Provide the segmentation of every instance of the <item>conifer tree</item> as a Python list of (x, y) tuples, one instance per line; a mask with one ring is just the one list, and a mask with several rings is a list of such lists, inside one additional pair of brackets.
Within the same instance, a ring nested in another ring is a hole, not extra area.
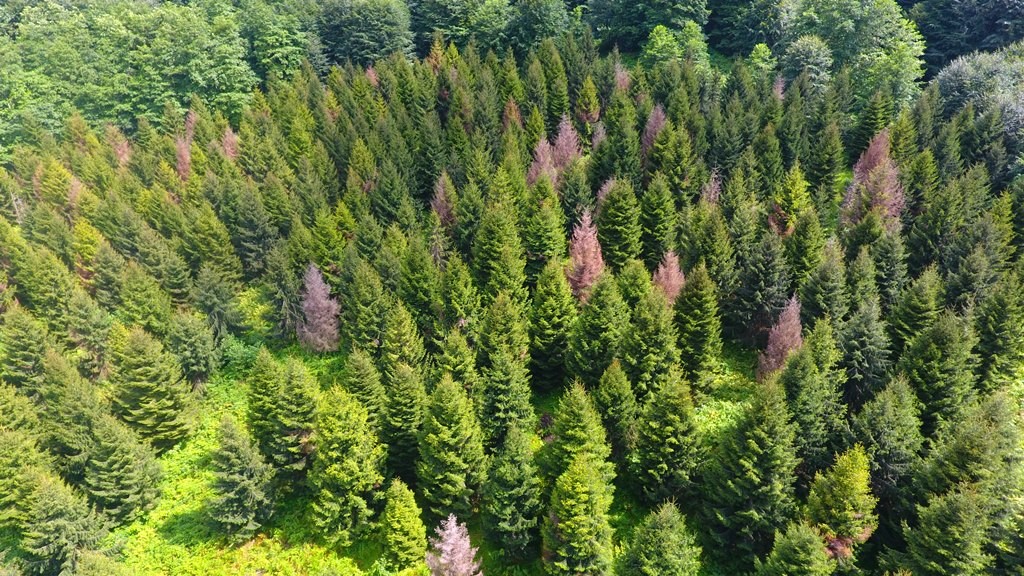
[(434, 262), (434, 258), (426, 240), (420, 234), (412, 234), (403, 262), (398, 294), (413, 316), (420, 332), (429, 336), (435, 333), (442, 314), (442, 285), (441, 274)]
[(769, 332), (766, 348), (758, 357), (758, 376), (763, 380), (783, 367), (789, 355), (802, 345), (802, 326), (800, 320), (800, 302), (795, 297), (790, 299)]
[(641, 490), (650, 503), (689, 495), (700, 459), (689, 387), (680, 377), (676, 376), (666, 380), (650, 394), (637, 421), (637, 433), (636, 448), (632, 455), (630, 464)]
[(870, 458), (872, 490), (880, 499), (880, 510), (891, 510), (898, 504), (906, 485), (919, 461), (919, 455), (923, 442), (920, 427), (918, 400), (904, 377), (896, 377), (867, 403), (853, 421), (853, 427), (856, 438), (863, 443)]
[(717, 362), (721, 353), (721, 323), (718, 312), (717, 289), (707, 272), (707, 268), (702, 263), (691, 271), (687, 282), (676, 299), (674, 310), (681, 355), (681, 365), (685, 371), (685, 376), (692, 379), (712, 368)]
[(846, 556), (848, 551), (842, 550), (864, 542), (876, 528), (878, 519), (875, 514), (876, 498), (871, 494), (870, 485), (869, 460), (863, 447), (859, 444), (837, 456), (835, 463), (826, 471), (816, 475), (808, 496), (807, 513), (810, 521), (820, 529), (838, 555)]
[(881, 300), (877, 282), (877, 273), (874, 262), (870, 255), (869, 246), (861, 246), (855, 258), (848, 268), (848, 290), (851, 297), (851, 305), (855, 308), (870, 300), (877, 300), (879, 304)]
[(527, 278), (531, 284), (536, 284), (538, 277), (549, 262), (557, 261), (566, 255), (566, 241), (564, 233), (564, 216), (558, 198), (550, 181), (542, 177), (534, 188), (530, 211), (525, 220), (524, 242), (527, 260), (526, 267)]
[(1007, 274), (980, 303), (975, 312), (976, 327), (979, 339), (977, 350), (979, 358), (978, 373), (979, 380), (984, 390), (1002, 389), (1019, 377), (1019, 371), (1024, 362), (1024, 301), (1021, 297), (1022, 291), (1017, 274)]
[(384, 480), (381, 471), (386, 453), (368, 419), (368, 413), (354, 395), (338, 387), (332, 387), (320, 398), (312, 442), (317, 447), (307, 480), (313, 493), (312, 511), (313, 521), (325, 540), (339, 546), (348, 546), (353, 538), (364, 532), (373, 515), (375, 493)]
[(452, 329), (445, 335), (445, 339), (441, 342), (439, 354), (435, 358), (436, 366), (435, 375), (442, 376), (447, 373), (462, 386), (473, 402), (478, 414), (481, 403), (482, 388), (481, 379), (476, 367), (476, 354), (470, 345), (462, 331), (458, 329)]
[(871, 247), (871, 255), (874, 261), (876, 272), (876, 277), (883, 309), (886, 312), (890, 311), (906, 288), (908, 277), (907, 255), (905, 243), (902, 234), (895, 232), (886, 232)]
[(800, 287), (801, 315), (804, 324), (811, 324), (815, 319), (828, 317), (839, 323), (845, 318), (849, 308), (849, 299), (846, 282), (846, 270), (842, 252), (835, 240), (831, 239), (825, 245), (822, 259)]
[(579, 382), (575, 382), (561, 397), (554, 415), (554, 421), (551, 431), (552, 439), (541, 454), (539, 464), (544, 477), (547, 481), (552, 482), (565, 471), (572, 461), (580, 454), (588, 454), (593, 456), (594, 468), (590, 471), (610, 482), (614, 475), (613, 467), (607, 461), (611, 451), (606, 441), (606, 434), (601, 418), (594, 401)]
[(344, 339), (353, 349), (362, 348), (368, 351), (375, 351), (380, 344), (384, 317), (388, 308), (380, 276), (372, 266), (357, 254), (353, 246), (347, 250), (342, 273), (341, 327)]
[(159, 450), (167, 450), (188, 434), (190, 398), (176, 360), (162, 348), (161, 343), (137, 326), (130, 330), (123, 344), (113, 351), (113, 369), (110, 379), (113, 391), (114, 412)]
[(328, 352), (336, 350), (338, 345), (338, 320), (339, 304), (330, 296), (330, 289), (319, 270), (314, 264), (309, 264), (304, 277), (304, 286), (302, 303), (303, 321), (298, 325), (297, 334), (300, 342), (308, 349), (314, 352)]
[(379, 435), (382, 423), (386, 415), (387, 395), (378, 370), (369, 354), (360, 349), (355, 349), (347, 358), (341, 381), (343, 388), (350, 394), (359, 400), (367, 412), (367, 420), (371, 428)]
[(534, 463), (528, 435), (517, 425), (513, 424), (508, 430), (502, 447), (493, 458), (484, 488), (481, 510), (487, 535), (513, 560), (522, 560), (533, 554), (532, 548), (538, 537), (538, 529), (541, 512), (540, 483)]
[(667, 501), (648, 514), (634, 532), (629, 546), (621, 558), (616, 573), (625, 576), (643, 576), (655, 574), (670, 576), (697, 576), (701, 570), (701, 549), (696, 539), (686, 525), (685, 518), (673, 501)]
[(199, 388), (217, 370), (220, 359), (213, 331), (202, 317), (194, 313), (177, 312), (172, 318), (168, 330), (166, 342), (169, 350), (177, 359), (187, 380), (191, 383), (193, 390)]
[(789, 297), (790, 283), (790, 275), (784, 254), (782, 242), (776, 234), (769, 230), (764, 232), (762, 238), (746, 268), (741, 271), (740, 280), (732, 310), (733, 324), (737, 327), (743, 327), (745, 339), (759, 344), (763, 342), (772, 323), (785, 306)]
[(448, 326), (463, 328), (470, 326), (476, 321), (480, 310), (480, 297), (467, 266), (457, 255), (452, 255), (447, 261), (442, 280), (442, 289), (444, 296), (444, 317)]
[(904, 528), (904, 537), (907, 543), (906, 555), (900, 555), (900, 564), (912, 568), (914, 575), (942, 576), (986, 574), (993, 559), (985, 550), (991, 524), (984, 495), (968, 487), (963, 487), (931, 499), (928, 503), (917, 507), (917, 526)]
[(764, 562), (756, 562), (755, 576), (829, 576), (835, 572), (836, 566), (829, 554), (819, 534), (812, 526), (802, 522), (791, 522), (784, 531), (777, 532), (771, 552)]
[(45, 432), (39, 440), (40, 446), (56, 456), (57, 469), (70, 479), (78, 482), (82, 480), (86, 463), (96, 449), (97, 441), (93, 431), (99, 418), (111, 410), (110, 401), (100, 388), (80, 376), (65, 356), (51, 349), (47, 351), (43, 361), (44, 374), (42, 399), (47, 408), (39, 413)]
[[(70, 295), (68, 327), (70, 340), (85, 356), (82, 360), (82, 368), (87, 376), (98, 377), (105, 368), (107, 361), (107, 339), (113, 323), (113, 317), (103, 309), (98, 304), (86, 291), (77, 289)], [(206, 327), (206, 322), (199, 318), (202, 323), (202, 327), (197, 323), (188, 323), (196, 329), (188, 332), (199, 336), (194, 347), (197, 351), (196, 357), (208, 358), (202, 353), (212, 349), (206, 347), (205, 336), (209, 331)], [(177, 353), (174, 344), (176, 332), (176, 322), (172, 321), (168, 344), (175, 352), (187, 373), (191, 370), (184, 366), (190, 362), (181, 361), (182, 355)], [(212, 342), (212, 332), (210, 338)]]
[(685, 277), (680, 266), (679, 259), (676, 253), (670, 250), (664, 254), (652, 277), (653, 283), (671, 303), (675, 302), (685, 282)]
[(97, 444), (85, 466), (84, 487), (91, 501), (100, 509), (118, 521), (123, 521), (143, 512), (152, 507), (158, 494), (158, 486), (161, 476), (161, 469), (150, 448), (127, 427), (112, 416), (103, 414), (96, 419), (93, 433)]
[(274, 434), (273, 411), (284, 382), (284, 372), (281, 365), (266, 348), (261, 348), (257, 353), (247, 377), (248, 383), (248, 422), (254, 438), (264, 455), (269, 458), (269, 444)]
[(210, 515), (220, 530), (236, 541), (244, 541), (252, 538), (264, 522), (271, 516), (273, 509), (272, 483), (274, 475), (273, 469), (264, 459), (244, 429), (231, 417), (225, 416), (220, 423), (219, 434), (220, 442), (212, 457), (215, 477), (214, 488), (217, 496), (211, 504)]
[(602, 376), (594, 393), (594, 400), (608, 434), (613, 456), (620, 463), (626, 455), (632, 453), (635, 446), (637, 421), (639, 414), (638, 404), (630, 382), (618, 359), (615, 359)]
[(426, 562), (432, 576), (482, 576), (480, 565), (476, 560), (477, 548), (472, 547), (468, 530), (465, 524), (459, 523), (457, 517), (451, 513), (447, 518), (443, 520), (435, 530), (438, 538), (430, 538), (430, 548), (426, 557)]
[(299, 359), (289, 358), (281, 368), (280, 386), (270, 403), (269, 418), (270, 435), (265, 443), (261, 443), (261, 448), (268, 460), (279, 469), (279, 474), (285, 477), (301, 477), (307, 468), (312, 448), (310, 437), (313, 430), (318, 391), (318, 385), (314, 377)]
[(58, 477), (42, 474), (30, 496), (20, 546), (28, 573), (42, 575), (75, 573), (85, 553), (96, 548), (105, 535), (102, 520), (89, 506), (85, 499)]
[(921, 402), (923, 431), (927, 437), (940, 423), (955, 416), (974, 394), (976, 356), (972, 352), (978, 340), (970, 323), (952, 312), (948, 311), (941, 314), (932, 325), (917, 335), (909, 344), (898, 365)]
[(390, 306), (385, 318), (380, 349), (379, 364), (382, 376), (386, 384), (395, 377), (397, 366), (403, 363), (418, 370), (425, 358), (425, 350), (423, 342), (411, 314), (401, 301), (397, 301)]
[(794, 471), (798, 462), (794, 445), (794, 427), (789, 421), (784, 392), (777, 382), (771, 380), (758, 386), (752, 405), (743, 419), (715, 453), (704, 478), (705, 510), (711, 537), (725, 550), (744, 553), (730, 557), (728, 564), (735, 567), (748, 566), (751, 558), (768, 552), (773, 535), (787, 524), (794, 511)]
[(421, 374), (415, 369), (406, 364), (402, 363), (396, 366), (393, 377), (386, 380), (387, 404), (385, 417), (382, 423), (382, 436), (388, 448), (387, 467), (399, 477), (410, 482), (415, 481), (415, 465), (419, 451), (418, 437), (422, 426), (427, 396), (425, 387)]
[(597, 218), (598, 236), (603, 255), (613, 270), (618, 272), (629, 260), (640, 257), (642, 229), (640, 223), (641, 211), (632, 184), (627, 179), (615, 179), (600, 204)]
[(606, 464), (590, 453), (580, 453), (572, 460), (554, 483), (549, 510), (543, 529), (546, 566), (550, 574), (560, 576), (583, 574), (606, 574), (611, 570), (612, 556), (612, 529), (609, 522), (609, 510), (612, 500), (612, 487), (607, 479), (593, 470)]
[(654, 270), (665, 254), (675, 248), (675, 239), (677, 224), (677, 217), (674, 200), (670, 191), (668, 179), (661, 173), (656, 173), (640, 199), (640, 215), (642, 254), (643, 258), (649, 269)]
[(552, 390), (562, 385), (565, 380), (565, 366), (570, 331), (576, 321), (577, 311), (569, 284), (563, 273), (561, 261), (552, 260), (545, 267), (538, 278), (536, 290), (533, 295), (530, 328), (530, 346), (531, 366), (534, 384), (541, 390)]
[(639, 306), (641, 300), (649, 295), (653, 290), (651, 274), (640, 259), (631, 259), (616, 273), (616, 278), (620, 292), (628, 307), (632, 310)]
[(509, 201), (490, 204), (484, 212), (473, 245), (473, 264), (479, 285), (484, 287), (492, 296), (502, 289), (509, 290), (517, 296), (523, 296), (524, 271), (525, 263), (523, 247), (517, 228), (517, 218)]
[(622, 359), (623, 367), (629, 377), (639, 398), (656, 389), (659, 384), (670, 378), (670, 374), (675, 370), (680, 358), (680, 353), (676, 346), (677, 336), (672, 316), (672, 310), (663, 294), (656, 290), (650, 290), (640, 298), (633, 312), (633, 319), (622, 340), (620, 355)]
[(607, 135), (603, 142), (595, 147), (592, 157), (592, 172), (591, 181), (599, 185), (611, 178), (617, 178), (634, 185), (639, 183), (640, 169), (640, 143), (637, 131), (637, 115), (632, 100), (626, 90), (616, 89), (612, 95), (604, 119)]
[(527, 362), (530, 342), (526, 316), (523, 303), (513, 299), (509, 293), (501, 292), (496, 295), (486, 312), (478, 344), (479, 364), (484, 367), (491, 365), (491, 357), (500, 350), (506, 351), (525, 366)]
[(2, 325), (0, 325), (0, 339), (3, 343), (0, 358), (0, 378), (30, 395), (36, 395), (41, 393), (43, 354), (46, 348), (47, 329), (44, 324), (37, 321), (29, 311), (16, 304), (4, 312)]
[(570, 259), (567, 271), (567, 276), (574, 293), (584, 303), (589, 297), (591, 287), (600, 277), (604, 270), (604, 262), (598, 237), (598, 231), (591, 218), (590, 210), (585, 210), (580, 217), (579, 221), (573, 229), (569, 247)]
[(489, 357), (489, 365), (482, 369), (482, 383), (481, 421), (488, 440), (488, 445), (492, 447), (500, 446), (509, 430), (514, 424), (525, 428), (532, 426), (534, 414), (530, 401), (530, 390), (529, 373), (524, 361), (507, 348), (500, 348)]
[(609, 273), (601, 276), (593, 287), (591, 295), (580, 313), (579, 318), (570, 334), (567, 365), (570, 375), (580, 379), (585, 383), (595, 384), (613, 359), (619, 355), (621, 342), (629, 321), (630, 312), (620, 293), (614, 277)]
[(420, 517), (420, 510), (416, 503), (412, 491), (400, 480), (396, 479), (391, 482), (386, 494), (386, 504), (382, 514), (380, 523), (383, 534), (384, 556), (391, 565), (397, 569), (402, 570), (416, 566), (423, 562), (427, 551), (426, 530)]
[(933, 266), (927, 268), (914, 280), (898, 299), (889, 315), (888, 321), (892, 344), (892, 349), (898, 353), (903, 351), (913, 338), (928, 327), (938, 318), (942, 305), (942, 284), (937, 269)]
[(890, 342), (879, 317), (880, 312), (877, 298), (871, 298), (861, 304), (844, 326), (839, 336), (839, 341), (842, 358), (840, 365), (846, 372), (847, 378), (844, 397), (852, 410), (856, 411), (885, 385), (891, 363), (890, 358)]
[(435, 386), (427, 405), (419, 442), (419, 458), (416, 467), (420, 490), (431, 514), (436, 517), (443, 517), (445, 512), (469, 516), (472, 512), (472, 501), (484, 481), (487, 465), (484, 454), (482, 433), (470, 400), (463, 389), (449, 374), (445, 374)]

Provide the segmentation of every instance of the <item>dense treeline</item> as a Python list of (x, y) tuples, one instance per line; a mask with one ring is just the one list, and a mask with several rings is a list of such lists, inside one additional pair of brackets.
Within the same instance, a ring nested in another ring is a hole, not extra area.
[[(474, 25), (441, 29), (428, 9), (468, 18), (451, 4), (419, 3), (410, 14), (383, 2), (326, 4), (325, 10), (374, 9), (377, 16), (411, 22), (406, 40), (425, 57), (392, 56), (333, 68), (322, 79), (314, 65), (284, 64), (261, 90), (235, 100), (258, 83), (250, 60), (236, 85), (172, 86), (115, 111), (125, 100), (86, 83), (61, 102), (79, 108), (58, 127), (26, 124), (0, 173), (0, 527), (10, 569), (33, 574), (116, 574), (120, 527), (143, 520), (161, 496), (162, 461), (193, 439), (210, 378), (238, 378), (246, 399), (243, 414), (218, 422), (211, 497), (202, 510), (227, 547), (270, 530), (283, 514), (301, 514), (311, 538), (344, 555), (372, 541), (376, 572), (429, 569), (435, 574), (476, 574), (475, 545), (484, 548), (493, 570), (579, 574), (1013, 574), (1024, 563), (1024, 437), (1021, 418), (1024, 310), (1019, 248), (1024, 242), (1024, 140), (1019, 82), (999, 64), (1020, 61), (1021, 46), (958, 61), (918, 92), (919, 70), (857, 41), (843, 49), (820, 18), (797, 24), (806, 53), (755, 48), (726, 72), (710, 65), (699, 29), (688, 41), (655, 28), (627, 32), (648, 42), (640, 63), (629, 66), (598, 42), (627, 42), (594, 20), (598, 39), (583, 29), (521, 44), (522, 56), (478, 51)], [(261, 12), (193, 3), (122, 13), (123, 22), (206, 17), (236, 31), (239, 59), (253, 57), (238, 20)], [(893, 29), (894, 55), (914, 59), (920, 40), (895, 4), (875, 3)], [(11, 16), (15, 46), (50, 7), (29, 6)], [(674, 5), (666, 21), (706, 17), (706, 10)], [(535, 16), (565, 5), (524, 2), (514, 9)], [(609, 22), (632, 23), (608, 2)], [(436, 28), (469, 45), (442, 44)], [(97, 7), (95, 24), (115, 22)], [(720, 35), (738, 22), (711, 23)], [(822, 45), (836, 60), (822, 67)]]

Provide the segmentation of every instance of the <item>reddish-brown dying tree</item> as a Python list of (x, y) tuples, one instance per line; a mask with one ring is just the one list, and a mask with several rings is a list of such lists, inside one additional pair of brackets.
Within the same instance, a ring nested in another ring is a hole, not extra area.
[(311, 262), (304, 276), (304, 285), (302, 305), (303, 319), (297, 329), (297, 335), (300, 342), (307, 349), (317, 352), (327, 352), (336, 350), (338, 346), (338, 315), (340, 307), (337, 301), (331, 297), (329, 287), (326, 283), (319, 269)]
[(800, 302), (794, 295), (782, 311), (775, 325), (771, 328), (766, 349), (759, 355), (758, 370), (758, 379), (762, 380), (783, 367), (788, 356), (802, 345), (802, 327), (800, 319)]
[(581, 215), (579, 223), (574, 228), (569, 247), (570, 260), (567, 277), (574, 293), (581, 301), (586, 301), (591, 287), (597, 280), (605, 269), (596, 227), (588, 210)]
[(680, 267), (678, 255), (672, 250), (665, 252), (661, 261), (652, 278), (653, 283), (661, 289), (669, 302), (675, 302), (677, 297), (685, 283), (685, 277)]
[(905, 205), (905, 198), (898, 168), (890, 154), (890, 139), (888, 129), (884, 129), (875, 136), (854, 167), (853, 172), (853, 179), (845, 194), (842, 205), (842, 220), (844, 225), (855, 226), (870, 212), (877, 212), (888, 231), (898, 230)]
[(482, 576), (479, 562), (475, 559), (477, 548), (472, 547), (468, 531), (465, 525), (459, 522), (454, 514), (450, 514), (435, 530), (438, 538), (430, 538), (430, 549), (427, 553), (425, 560), (432, 576)]

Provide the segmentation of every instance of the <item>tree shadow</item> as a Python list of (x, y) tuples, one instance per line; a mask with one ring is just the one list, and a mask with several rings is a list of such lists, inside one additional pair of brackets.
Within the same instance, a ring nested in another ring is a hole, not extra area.
[(188, 547), (192, 547), (212, 541), (222, 539), (210, 517), (206, 505), (198, 508), (174, 514), (167, 518), (157, 530), (168, 543)]

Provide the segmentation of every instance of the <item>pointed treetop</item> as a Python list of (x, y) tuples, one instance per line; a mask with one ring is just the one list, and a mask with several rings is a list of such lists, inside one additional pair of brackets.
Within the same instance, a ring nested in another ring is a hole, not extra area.
[(426, 555), (426, 563), (432, 576), (482, 576), (479, 563), (475, 557), (478, 549), (471, 546), (470, 536), (465, 524), (459, 522), (455, 515), (451, 514), (435, 528), (436, 538), (430, 538), (430, 548)]
[(338, 303), (330, 294), (330, 289), (317, 266), (311, 263), (308, 267), (304, 276), (304, 288), (302, 304), (303, 320), (297, 329), (297, 334), (300, 341), (307, 349), (317, 352), (327, 352), (336, 350), (338, 346), (338, 315), (340, 307)]
[(598, 238), (596, 225), (593, 223), (591, 214), (588, 209), (582, 214), (579, 222), (574, 228), (569, 248), (570, 256), (570, 264), (567, 274), (568, 279), (576, 297), (585, 302), (589, 294), (590, 287), (594, 284), (603, 272), (605, 267)]
[(685, 276), (680, 267), (678, 255), (673, 251), (670, 250), (664, 254), (663, 258), (655, 272), (652, 279), (654, 284), (661, 289), (669, 302), (675, 302), (677, 297), (685, 283)]
[(764, 352), (759, 355), (758, 376), (762, 379), (782, 368), (790, 353), (794, 351), (802, 345), (800, 314), (800, 301), (794, 296), (788, 302), (780, 314), (778, 320), (769, 333), (768, 343)]

